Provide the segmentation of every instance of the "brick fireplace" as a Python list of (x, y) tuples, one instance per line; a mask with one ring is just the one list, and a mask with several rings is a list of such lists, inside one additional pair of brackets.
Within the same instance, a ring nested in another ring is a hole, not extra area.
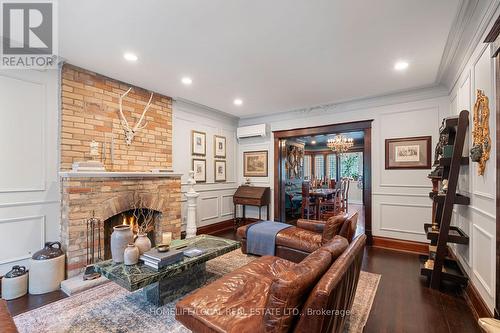
[[(160, 242), (162, 231), (172, 231), (174, 238), (180, 238), (181, 228), (181, 193), (180, 174), (167, 174), (111, 172), (96, 174), (88, 174), (65, 172), (60, 174), (62, 179), (62, 214), (61, 237), (63, 248), (67, 256), (67, 277), (72, 277), (82, 272), (87, 262), (87, 245), (86, 220), (94, 215), (104, 223), (112, 217), (135, 208), (134, 201), (139, 196), (144, 207), (158, 212), (163, 216), (156, 221), (154, 229), (155, 241)], [(101, 230), (101, 248), (104, 249), (104, 229), (102, 225)]]
[[(61, 220), (61, 241), (67, 257), (67, 276), (72, 277), (81, 273), (87, 262), (87, 229), (86, 220), (94, 215), (104, 223), (109, 220), (116, 224), (116, 217), (138, 207), (134, 201), (138, 193), (142, 198), (143, 208), (155, 211), (162, 218), (157, 218), (151, 235), (158, 244), (163, 231), (172, 231), (174, 238), (179, 238), (181, 230), (181, 206), (180, 175), (172, 173), (152, 173), (152, 169), (170, 170), (172, 166), (172, 98), (155, 92), (150, 107), (145, 115), (145, 127), (138, 132), (131, 144), (127, 146), (119, 112), (119, 97), (131, 88), (130, 92), (123, 100), (123, 113), (128, 122), (135, 124), (140, 118), (151, 95), (150, 91), (68, 64), (64, 64), (61, 75), (61, 123), (60, 132), (62, 209)], [(102, 162), (107, 172), (72, 172), (72, 163), (94, 159)], [(104, 253), (104, 236), (109, 237), (109, 228), (100, 227), (101, 249)], [(90, 156), (89, 149), (91, 142), (98, 143), (99, 156)]]

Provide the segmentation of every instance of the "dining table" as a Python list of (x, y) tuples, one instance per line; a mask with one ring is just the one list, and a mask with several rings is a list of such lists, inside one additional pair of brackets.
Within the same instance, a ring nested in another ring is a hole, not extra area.
[(328, 200), (335, 196), (335, 194), (341, 190), (340, 188), (333, 188), (335, 189), (327, 188), (318, 188), (316, 189), (311, 189), (309, 192), (310, 197), (314, 198), (315, 205), (316, 207), (315, 212), (315, 216), (316, 220), (319, 220), (320, 216), (320, 203), (322, 199), (327, 200)]

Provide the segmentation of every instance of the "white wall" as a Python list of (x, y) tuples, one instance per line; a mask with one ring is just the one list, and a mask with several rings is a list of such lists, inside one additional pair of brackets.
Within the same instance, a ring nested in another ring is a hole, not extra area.
[[(192, 170), (191, 137), (191, 131), (195, 130), (205, 132), (207, 148), (205, 158), (207, 162), (207, 181), (196, 185), (195, 190), (201, 194), (198, 199), (197, 226), (199, 227), (231, 219), (234, 211), (232, 197), (237, 187), (236, 178), (236, 164), (237, 147), (236, 136), (237, 118), (233, 117), (203, 106), (178, 100), (173, 102), (173, 168), (175, 172), (183, 173), (182, 180), (182, 193), (187, 191), (186, 181), (188, 177), (188, 171)], [(214, 182), (214, 135), (226, 136), (226, 182)], [(185, 228), (185, 220), (187, 207), (185, 198), (183, 198), (182, 214), (183, 228)]]
[(489, 307), (493, 312), (495, 297), (495, 262), (496, 206), (495, 202), (496, 196), (496, 181), (495, 177), (496, 163), (495, 81), (494, 72), (495, 64), (490, 55), (490, 48), (481, 42), (476, 48), (466, 64), (450, 94), (451, 112), (457, 115), (462, 109), (470, 110), (470, 121), (468, 141), (464, 150), (464, 155), (468, 155), (468, 148), (472, 146), (472, 139), (471, 130), (473, 122), (473, 108), (476, 98), (476, 90), (481, 88), (489, 99), (490, 115), (490, 134), (492, 141), (492, 146), (489, 160), (486, 164), (485, 174), (481, 177), (477, 173), (477, 164), (474, 163), (464, 168), (460, 178), (459, 185), (460, 192), (471, 198), (471, 205), (463, 207), (456, 207), (453, 219), (453, 224), (458, 226), (468, 234), (470, 239), (469, 245), (461, 245), (453, 246), (454, 250), (469, 276), (473, 284), (486, 302)]
[[(385, 139), (393, 138), (429, 135), (433, 137), (432, 147), (437, 143), (439, 126), (442, 118), (449, 114), (449, 100), (446, 96), (446, 91), (439, 88), (428, 90), (416, 91), (410, 94), (383, 97), (357, 102), (338, 105), (332, 109), (324, 111), (319, 110), (287, 113), (241, 120), (239, 125), (247, 125), (259, 123), (267, 123), (273, 131), (373, 119), (372, 128), (372, 187), (373, 201), (372, 229), (374, 235), (408, 240), (425, 241), (423, 224), (431, 221), (431, 202), (427, 195), (431, 189), (431, 183), (427, 177), (430, 170), (385, 170), (384, 148)], [(271, 133), (267, 138), (243, 140), (240, 142), (238, 158), (239, 181), (243, 182), (242, 165), (242, 156), (244, 151), (265, 149), (269, 151), (269, 178), (253, 178), (252, 183), (271, 187), (273, 193), (273, 139)]]
[(27, 70), (0, 70), (0, 143), (0, 275), (5, 274), (15, 264), (27, 265), (32, 253), (42, 248), (45, 241), (59, 241), (60, 209), (60, 197), (58, 177), (58, 126), (59, 111), (58, 70), (41, 71)]

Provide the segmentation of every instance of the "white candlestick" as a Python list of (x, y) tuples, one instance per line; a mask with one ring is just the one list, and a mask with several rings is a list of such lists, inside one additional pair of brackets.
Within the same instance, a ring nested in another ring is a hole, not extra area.
[(172, 232), (163, 232), (162, 235), (162, 244), (165, 245), (170, 245), (170, 244), (172, 240)]

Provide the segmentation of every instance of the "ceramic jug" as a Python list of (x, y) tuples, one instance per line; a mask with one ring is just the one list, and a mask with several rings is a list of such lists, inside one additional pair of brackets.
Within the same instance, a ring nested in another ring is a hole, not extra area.
[(124, 252), (127, 245), (133, 242), (133, 233), (129, 225), (118, 225), (113, 228), (113, 232), (111, 236), (111, 246), (112, 260), (116, 263), (122, 263), (124, 260)]

